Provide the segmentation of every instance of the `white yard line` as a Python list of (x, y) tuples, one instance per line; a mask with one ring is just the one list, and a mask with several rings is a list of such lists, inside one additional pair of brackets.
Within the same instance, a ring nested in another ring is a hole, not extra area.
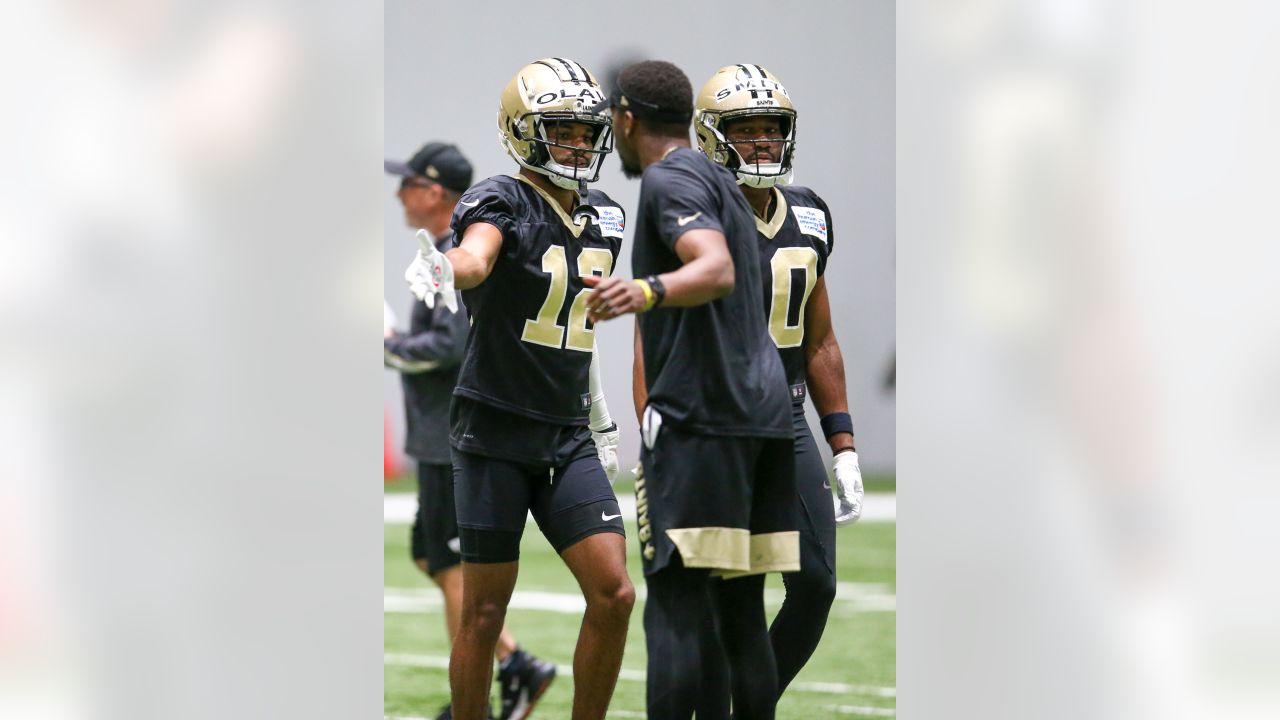
[[(384, 497), (384, 524), (412, 524), (417, 508), (417, 498), (415, 493), (386, 493)], [(896, 522), (896, 493), (874, 493), (864, 496), (863, 513), (860, 522)], [(635, 497), (631, 494), (618, 495), (619, 504), (625, 519), (633, 521), (636, 515)]]
[(897, 713), (895, 709), (845, 705), (830, 705), (823, 708), (841, 714), (878, 717), (895, 717)]
[[(808, 693), (866, 696), (896, 698), (896, 688), (890, 688), (832, 682), (795, 682), (788, 689)], [(384, 657), (384, 664), (391, 665), (428, 668), (444, 670), (448, 668), (448, 657), (394, 653), (386, 653)], [(622, 668), (619, 675), (619, 680), (638, 682), (644, 682), (646, 678), (645, 671)], [(557, 665), (557, 675), (565, 677), (572, 677), (572, 666)], [(829, 706), (830, 709), (856, 707), (854, 706)]]
[[(832, 612), (841, 615), (875, 612), (896, 612), (896, 596), (884, 584), (841, 582), (837, 584), (837, 594)], [(581, 615), (585, 609), (585, 602), (580, 593), (527, 590), (518, 590), (513, 593), (509, 608), (577, 615)], [(442, 597), (435, 588), (384, 588), (384, 612), (400, 614), (434, 614), (442, 611)], [(766, 607), (770, 609), (780, 608), (786, 595), (783, 589), (767, 588), (765, 594)], [(646, 588), (640, 585), (637, 589), (637, 598), (643, 601), (647, 595)]]
[[(541, 611), (580, 615), (585, 611), (585, 602), (581, 594), (531, 591), (515, 591), (512, 596), (509, 608)], [(442, 600), (439, 591), (432, 590), (426, 593), (414, 592), (407, 593), (393, 588), (385, 588), (384, 593), (384, 612), (407, 614), (423, 614), (437, 612), (442, 609)]]
[(842, 694), (846, 693), (867, 696), (890, 698), (896, 698), (896, 688), (891, 688), (857, 685), (850, 685), (842, 683), (813, 682), (794, 682), (788, 688), (808, 692)]

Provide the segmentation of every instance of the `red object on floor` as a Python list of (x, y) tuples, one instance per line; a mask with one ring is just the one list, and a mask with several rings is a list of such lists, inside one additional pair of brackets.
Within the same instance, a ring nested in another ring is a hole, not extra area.
[(394, 429), (389, 409), (384, 415), (384, 483), (401, 475), (401, 460), (395, 445)]

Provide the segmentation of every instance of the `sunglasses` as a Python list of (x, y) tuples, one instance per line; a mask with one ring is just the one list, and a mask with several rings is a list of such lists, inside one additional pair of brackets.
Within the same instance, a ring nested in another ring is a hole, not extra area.
[(411, 188), (428, 188), (438, 183), (435, 183), (422, 177), (407, 177), (401, 180), (399, 188), (402, 191)]

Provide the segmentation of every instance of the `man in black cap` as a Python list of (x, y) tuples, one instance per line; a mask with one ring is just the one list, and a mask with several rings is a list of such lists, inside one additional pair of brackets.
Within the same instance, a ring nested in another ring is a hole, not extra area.
[(734, 718), (741, 720), (773, 720), (777, 694), (776, 668), (763, 605), (763, 572), (795, 572), (800, 569), (790, 396), (782, 364), (768, 330), (754, 216), (732, 173), (691, 148), (689, 129), (694, 108), (690, 81), (677, 66), (663, 61), (643, 61), (621, 71), (610, 101), (617, 150), (627, 177), (643, 176), (632, 253), (633, 281), (614, 276), (586, 281), (596, 289), (586, 303), (590, 319), (599, 321), (637, 312), (635, 395), (641, 418), (643, 472), (636, 482), (638, 532), (648, 593), (644, 621), (648, 653), (647, 708), (650, 720), (691, 718), (702, 694), (699, 628), (718, 617), (723, 648), (731, 669)]
[[(405, 452), (418, 461), (418, 511), (410, 534), (413, 561), (443, 591), (447, 631), (451, 641), (457, 633), (462, 605), (462, 571), (449, 442), (449, 408), (469, 330), (466, 313), (452, 313), (441, 302), (434, 309), (415, 301), (408, 335), (385, 329), (384, 354), (386, 365), (401, 372), (407, 424)], [(406, 225), (427, 232), (442, 252), (454, 245), (449, 221), (462, 192), (470, 186), (473, 168), (455, 145), (434, 142), (426, 144), (406, 162), (384, 161), (385, 172), (402, 177), (397, 196), (404, 208)], [(504, 627), (496, 647), (502, 703), (501, 720), (523, 720), (533, 701), (555, 678), (555, 666), (520, 650), (510, 632)], [(451, 718), (450, 707), (445, 707), (439, 718)]]

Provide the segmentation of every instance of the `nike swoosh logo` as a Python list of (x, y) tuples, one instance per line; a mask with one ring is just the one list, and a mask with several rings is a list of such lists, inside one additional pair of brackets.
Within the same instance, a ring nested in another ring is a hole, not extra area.
[(621, 517), (621, 513), (614, 515), (609, 515), (602, 512), (602, 520), (607, 521)]
[(831, 486), (829, 481), (824, 481), (823, 485), (824, 489), (830, 490)]
[(683, 226), (691, 222), (697, 218), (703, 213), (698, 212), (690, 216), (682, 217), (677, 219), (677, 226)]
[(459, 200), (459, 204), (468, 207), (476, 207), (480, 201), (477, 200), (470, 202)]

